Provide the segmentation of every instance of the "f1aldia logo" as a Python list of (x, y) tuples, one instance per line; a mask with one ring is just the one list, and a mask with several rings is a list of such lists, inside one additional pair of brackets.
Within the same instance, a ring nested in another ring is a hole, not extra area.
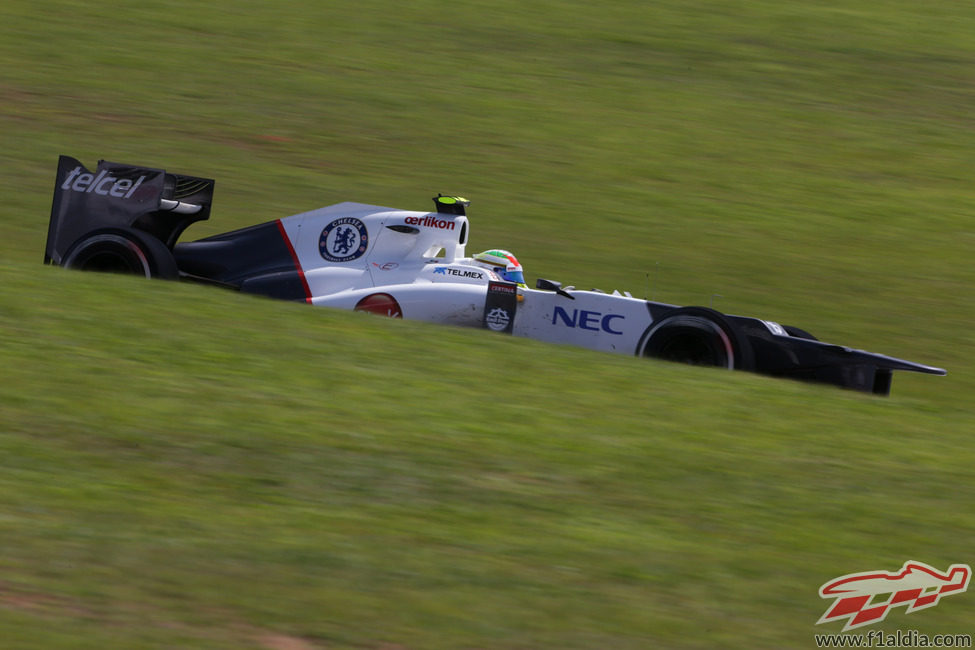
[(366, 252), (368, 245), (368, 232), (363, 222), (353, 216), (334, 220), (324, 228), (320, 236), (319, 247), (321, 256), (327, 261), (340, 263), (352, 261), (359, 258)]
[(872, 571), (843, 575), (820, 586), (819, 596), (826, 599), (836, 599), (816, 624), (845, 620), (844, 632), (848, 630), (882, 621), (893, 607), (905, 605), (907, 614), (937, 605), (942, 596), (960, 594), (967, 590), (971, 576), (971, 567), (966, 564), (953, 564), (943, 573), (926, 564), (908, 560), (898, 572)]

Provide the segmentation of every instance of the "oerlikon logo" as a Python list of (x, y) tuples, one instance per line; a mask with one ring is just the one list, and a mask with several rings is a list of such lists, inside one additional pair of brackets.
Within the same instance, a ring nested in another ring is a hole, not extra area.
[(938, 605), (942, 596), (959, 594), (967, 590), (971, 576), (971, 567), (966, 564), (953, 564), (943, 573), (928, 565), (917, 561), (907, 561), (898, 572), (872, 571), (846, 575), (833, 579), (820, 587), (819, 594), (824, 599), (836, 599), (816, 624), (847, 619), (843, 631), (883, 621), (890, 609), (904, 605), (908, 613)]

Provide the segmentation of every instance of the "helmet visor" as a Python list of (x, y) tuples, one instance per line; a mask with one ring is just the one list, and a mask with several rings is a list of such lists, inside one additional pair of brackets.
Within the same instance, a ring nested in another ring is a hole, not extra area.
[(520, 284), (525, 284), (525, 280), (523, 271), (519, 270), (516, 271), (500, 270), (499, 274), (505, 281)]

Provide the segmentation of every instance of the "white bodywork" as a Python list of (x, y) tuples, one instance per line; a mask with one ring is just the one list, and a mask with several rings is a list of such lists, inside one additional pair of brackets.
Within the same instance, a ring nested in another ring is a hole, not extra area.
[[(365, 309), (395, 317), (482, 328), (489, 282), (502, 281), (492, 271), (477, 264), (465, 255), (470, 226), (466, 216), (406, 211), (350, 202), (329, 206), (279, 220), (305, 278), (310, 304), (348, 309)], [(645, 301), (615, 293), (571, 290), (572, 300), (554, 292), (519, 287), (512, 334), (550, 342), (567, 343), (598, 350), (635, 354), (652, 320)], [(345, 233), (345, 247), (337, 247), (337, 233)]]

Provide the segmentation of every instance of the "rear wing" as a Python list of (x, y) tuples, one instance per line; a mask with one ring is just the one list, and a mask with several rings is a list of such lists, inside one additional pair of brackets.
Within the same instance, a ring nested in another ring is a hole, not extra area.
[(58, 164), (44, 262), (50, 264), (61, 264), (65, 254), (76, 241), (94, 230), (118, 228), (140, 230), (153, 236), (172, 249), (182, 232), (193, 223), (209, 218), (215, 180), (171, 173), (159, 169), (99, 161), (96, 170), (90, 171), (74, 158), (62, 155)]

